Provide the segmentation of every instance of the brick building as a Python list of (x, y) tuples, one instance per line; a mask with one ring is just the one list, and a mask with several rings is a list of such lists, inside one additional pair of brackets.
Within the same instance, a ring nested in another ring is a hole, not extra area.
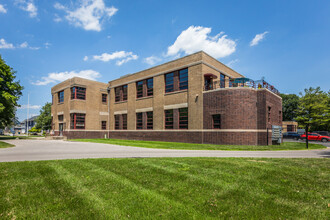
[(271, 144), (272, 126), (282, 126), (282, 101), (274, 87), (263, 81), (251, 81), (202, 51), (188, 56), (132, 74), (126, 75), (107, 84), (75, 77), (58, 84), (52, 88), (53, 103), (52, 110), (54, 135), (64, 135), (70, 138), (108, 138), (203, 143), (224, 144), (239, 144), (260, 145)]

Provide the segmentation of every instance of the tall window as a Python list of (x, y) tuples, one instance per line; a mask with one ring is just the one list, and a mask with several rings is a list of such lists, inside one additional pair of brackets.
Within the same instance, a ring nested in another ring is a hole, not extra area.
[(153, 129), (153, 112), (146, 112), (146, 116), (147, 120), (146, 118), (146, 123), (147, 129)]
[(153, 78), (148, 79), (146, 80), (147, 92), (147, 96), (153, 96)]
[(102, 94), (102, 103), (107, 103), (107, 94)]
[(143, 113), (136, 113), (136, 129), (139, 130), (143, 129)]
[(60, 91), (59, 93), (58, 91), (58, 103), (63, 103), (64, 101), (64, 91)]
[(179, 111), (179, 129), (188, 129), (188, 108), (180, 108)]
[(174, 126), (173, 119), (173, 109), (169, 110), (165, 110), (165, 129), (173, 129), (173, 124)]
[(106, 130), (106, 121), (102, 121), (101, 124), (101, 126), (102, 130)]
[(115, 130), (119, 130), (120, 128), (120, 115), (116, 115), (114, 116), (115, 126)]
[(123, 86), (116, 87), (115, 90), (115, 102), (124, 101), (128, 100), (127, 99), (127, 85), (123, 85)]
[(71, 99), (76, 99), (85, 100), (86, 98), (86, 88), (80, 87), (72, 87), (71, 90)]
[(136, 83), (137, 97), (138, 98), (144, 97), (143, 96), (143, 83), (144, 85), (143, 81), (140, 81)]
[(123, 130), (127, 130), (127, 114), (122, 114), (122, 128)]
[(63, 115), (58, 115), (58, 121), (63, 121), (64, 118)]
[(166, 93), (171, 92), (175, 91), (174, 90), (174, 73), (167, 73), (169, 74), (165, 74), (165, 91)]
[(221, 127), (221, 115), (219, 114), (214, 114), (216, 115), (212, 115), (213, 121), (213, 129), (220, 129)]
[(183, 90), (188, 89), (188, 69), (186, 68), (187, 69), (180, 70), (179, 73), (179, 90)]
[(75, 113), (71, 114), (70, 115), (71, 120), (70, 127), (72, 129), (85, 129), (85, 114)]
[(225, 75), (224, 75), (220, 73), (220, 88), (225, 88)]
[(233, 82), (232, 84), (233, 79), (231, 78), (229, 78), (229, 87), (233, 87)]
[(271, 117), (271, 108), (272, 107), (268, 106), (268, 123), (270, 123)]

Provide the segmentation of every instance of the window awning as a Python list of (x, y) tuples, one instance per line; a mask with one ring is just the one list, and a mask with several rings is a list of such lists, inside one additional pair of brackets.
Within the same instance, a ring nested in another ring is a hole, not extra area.
[(211, 73), (208, 73), (204, 74), (204, 77), (208, 77), (213, 79), (217, 79), (217, 76)]

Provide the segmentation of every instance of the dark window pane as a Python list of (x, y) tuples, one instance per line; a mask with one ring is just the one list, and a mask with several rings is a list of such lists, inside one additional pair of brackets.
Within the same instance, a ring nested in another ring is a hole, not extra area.
[(147, 129), (153, 129), (153, 112), (146, 112), (147, 120), (147, 124), (146, 122), (147, 126)]
[(115, 102), (119, 102), (121, 99), (121, 94), (120, 96), (121, 91), (121, 87), (117, 87), (116, 89), (115, 87)]
[(165, 129), (173, 129), (173, 110), (165, 110)]
[(188, 129), (188, 108), (180, 108), (179, 111), (179, 129)]
[(102, 121), (102, 125), (101, 126), (102, 130), (106, 130), (106, 121)]
[(105, 103), (107, 102), (107, 94), (102, 94), (102, 102)]
[(115, 122), (115, 130), (119, 130), (120, 128), (120, 121), (119, 123), (120, 119), (120, 117), (119, 119), (120, 115), (116, 115), (114, 116)]
[(64, 101), (64, 91), (60, 91), (59, 93), (58, 91), (58, 103), (63, 103)]
[(220, 88), (225, 88), (225, 75), (221, 74), (220, 75)]
[(140, 81), (136, 83), (137, 97), (138, 98), (143, 97), (143, 81)]
[(148, 79), (146, 80), (147, 90), (147, 96), (152, 96), (153, 94), (153, 78)]
[(138, 130), (143, 129), (143, 114), (141, 113), (136, 113), (136, 129)]
[(129, 86), (125, 85), (123, 87), (122, 85), (123, 95), (123, 101), (127, 100), (127, 87)]
[(188, 89), (188, 69), (186, 68), (187, 69), (180, 70), (179, 73), (179, 90), (183, 90)]
[(122, 117), (122, 121), (123, 125), (122, 128), (123, 130), (127, 130), (127, 114), (123, 114)]
[(174, 73), (167, 73), (169, 74), (165, 74), (165, 92), (168, 93), (166, 92), (170, 92), (174, 91)]
[(221, 127), (221, 118), (220, 114), (217, 114), (212, 116), (213, 118), (213, 128), (216, 129), (220, 129)]

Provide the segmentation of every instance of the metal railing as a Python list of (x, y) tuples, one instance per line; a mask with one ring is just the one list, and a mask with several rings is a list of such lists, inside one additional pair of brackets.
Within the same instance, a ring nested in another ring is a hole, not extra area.
[(208, 91), (222, 88), (239, 87), (245, 87), (257, 89), (261, 89), (264, 88), (276, 94), (280, 94), (278, 90), (275, 87), (264, 80), (256, 80), (256, 81), (246, 78), (235, 78), (237, 79), (233, 79), (217, 80), (212, 81), (214, 82), (209, 83), (205, 81), (204, 82), (204, 86), (203, 91)]

